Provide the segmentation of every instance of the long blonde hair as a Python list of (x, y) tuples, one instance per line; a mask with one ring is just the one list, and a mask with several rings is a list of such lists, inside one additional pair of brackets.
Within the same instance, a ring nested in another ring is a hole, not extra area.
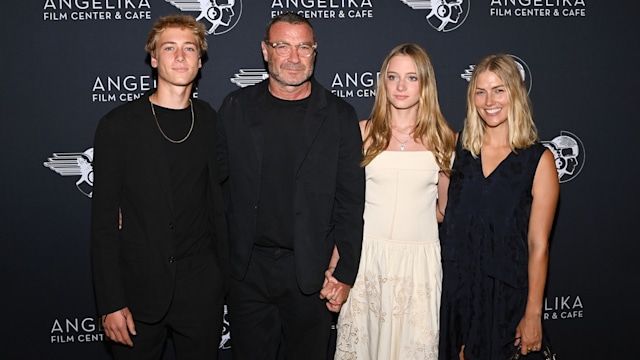
[(530, 102), (524, 82), (516, 63), (510, 56), (503, 54), (488, 55), (480, 60), (473, 70), (467, 92), (467, 113), (462, 138), (462, 146), (471, 153), (473, 157), (477, 158), (483, 143), (484, 130), (486, 125), (480, 116), (475, 105), (474, 99), (479, 75), (486, 71), (492, 72), (503, 81), (509, 101), (509, 106), (507, 122), (509, 131), (509, 143), (512, 150), (515, 154), (517, 149), (525, 149), (539, 140), (537, 129), (533, 120)]
[(402, 55), (408, 56), (415, 62), (417, 75), (421, 89), (416, 125), (413, 137), (415, 141), (419, 141), (433, 153), (440, 169), (448, 173), (452, 163), (452, 156), (455, 145), (454, 134), (441, 112), (438, 100), (435, 75), (429, 56), (418, 44), (405, 43), (394, 47), (384, 60), (381, 68), (374, 105), (369, 119), (366, 124), (367, 135), (363, 143), (363, 149), (364, 159), (361, 165), (366, 166), (379, 154), (388, 148), (391, 137), (391, 105), (387, 97), (387, 92), (385, 84), (390, 60), (395, 56)]

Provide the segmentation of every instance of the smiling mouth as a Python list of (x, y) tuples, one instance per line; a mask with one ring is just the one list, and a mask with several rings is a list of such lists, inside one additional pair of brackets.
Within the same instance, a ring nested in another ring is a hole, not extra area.
[(503, 109), (501, 108), (497, 108), (495, 109), (485, 109), (485, 113), (486, 112), (489, 114), (495, 114), (501, 111)]

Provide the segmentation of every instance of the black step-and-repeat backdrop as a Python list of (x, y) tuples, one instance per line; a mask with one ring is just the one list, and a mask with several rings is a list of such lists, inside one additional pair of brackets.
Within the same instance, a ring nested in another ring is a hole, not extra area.
[[(550, 273), (544, 309), (545, 325), (562, 360), (632, 358), (637, 342), (640, 260), (638, 228), (639, 177), (637, 148), (640, 92), (638, 1), (556, 0), (28, 0), (0, 4), (0, 26), (2, 30), (1, 81), (0, 269), (2, 275), (0, 355), (4, 359), (109, 359), (96, 312), (89, 263), (89, 223), (92, 186), (92, 138), (99, 118), (115, 106), (138, 97), (155, 86), (143, 47), (151, 24), (160, 16), (176, 13), (192, 14), (208, 27), (210, 48), (196, 94), (217, 108), (226, 93), (266, 78), (260, 48), (265, 23), (279, 12), (295, 11), (311, 19), (319, 43), (315, 77), (330, 90), (355, 106), (361, 118), (367, 118), (375, 95), (379, 67), (385, 54), (399, 42), (417, 42), (426, 48), (434, 62), (442, 110), (454, 129), (461, 129), (465, 112), (465, 91), (476, 60), (485, 55), (504, 51), (517, 61), (528, 86), (542, 140), (555, 153), (561, 185), (561, 199), (551, 245)], [(221, 348), (228, 348), (228, 332), (221, 338)], [(221, 350), (222, 359), (231, 359), (230, 350)]]

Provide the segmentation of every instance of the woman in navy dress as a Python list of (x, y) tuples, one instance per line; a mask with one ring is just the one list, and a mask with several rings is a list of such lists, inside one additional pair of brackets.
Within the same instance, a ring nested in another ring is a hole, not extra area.
[(553, 154), (540, 143), (532, 116), (526, 89), (518, 68), (512, 58), (506, 55), (492, 55), (482, 59), (475, 67), (467, 93), (467, 117), (459, 139), (449, 187), (448, 204), (438, 204), (438, 210), (446, 214), (441, 230), (443, 273), (439, 359), (502, 360), (520, 344), (522, 355), (533, 354), (526, 359), (539, 356), (543, 338), (542, 319), (543, 298), (548, 266), (548, 244), (559, 193), (559, 184)]

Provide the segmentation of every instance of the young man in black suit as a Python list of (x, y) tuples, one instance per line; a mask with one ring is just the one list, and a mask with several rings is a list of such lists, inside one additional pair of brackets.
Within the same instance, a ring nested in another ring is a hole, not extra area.
[(222, 271), (227, 266), (226, 229), (221, 189), (218, 181), (215, 138), (216, 112), (205, 102), (192, 98), (193, 83), (202, 65), (202, 56), (207, 49), (204, 26), (190, 16), (176, 15), (162, 18), (155, 23), (149, 35), (146, 47), (153, 68), (157, 69), (157, 88), (155, 92), (112, 110), (99, 122), (94, 141), (94, 178), (91, 251), (93, 274), (98, 309), (106, 335), (116, 343), (112, 347), (115, 359), (161, 359), (167, 334), (171, 332), (178, 359), (216, 359), (222, 326), (224, 283)]
[[(232, 264), (232, 283), (228, 300), (233, 360), (275, 359), (283, 337), (285, 345), (284, 353), (287, 359), (327, 359), (332, 314), (327, 310), (338, 311), (356, 277), (362, 241), (364, 190), (364, 173), (361, 165), (361, 138), (356, 113), (352, 106), (332, 94), (312, 78), (317, 46), (311, 24), (304, 18), (291, 12), (274, 17), (268, 24), (262, 47), (263, 56), (268, 65), (269, 79), (253, 86), (235, 91), (226, 97), (219, 111), (218, 134), (218, 155), (227, 208)], [(334, 246), (338, 248), (340, 260), (333, 274), (338, 283), (323, 284)], [(331, 293), (331, 299), (321, 299)]]

